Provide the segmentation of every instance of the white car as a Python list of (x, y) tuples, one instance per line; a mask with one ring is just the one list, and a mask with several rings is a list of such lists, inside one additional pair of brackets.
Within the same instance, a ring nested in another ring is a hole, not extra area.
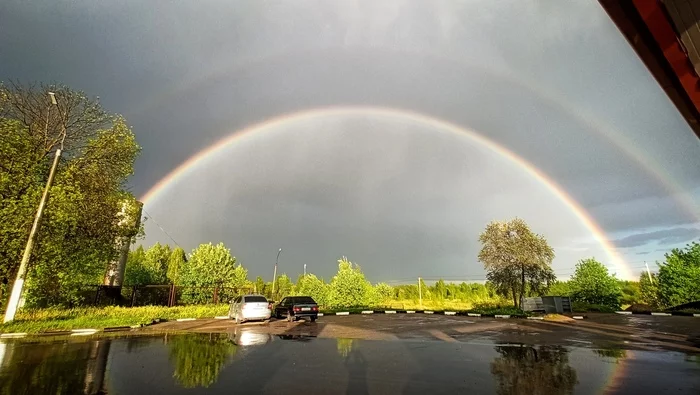
[(261, 295), (246, 295), (242, 296), (239, 296), (231, 301), (229, 312), (228, 314), (229, 318), (234, 320), (237, 324), (253, 320), (269, 320), (271, 316), (271, 305), (265, 297)]

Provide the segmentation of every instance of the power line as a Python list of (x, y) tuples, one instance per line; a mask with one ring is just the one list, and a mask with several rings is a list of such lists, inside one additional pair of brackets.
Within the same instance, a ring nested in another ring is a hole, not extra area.
[(144, 207), (143, 211), (147, 214), (147, 218), (151, 219), (162, 232), (177, 246), (181, 248), (182, 248), (167, 231), (165, 231), (161, 225), (155, 220), (151, 214), (147, 212)]

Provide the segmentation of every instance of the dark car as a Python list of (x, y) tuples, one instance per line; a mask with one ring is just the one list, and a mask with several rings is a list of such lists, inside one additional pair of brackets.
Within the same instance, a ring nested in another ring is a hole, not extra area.
[(280, 303), (275, 306), (274, 312), (274, 316), (279, 319), (285, 316), (289, 322), (293, 321), (301, 317), (308, 317), (313, 322), (317, 319), (319, 310), (317, 303), (310, 296), (291, 296), (283, 299)]

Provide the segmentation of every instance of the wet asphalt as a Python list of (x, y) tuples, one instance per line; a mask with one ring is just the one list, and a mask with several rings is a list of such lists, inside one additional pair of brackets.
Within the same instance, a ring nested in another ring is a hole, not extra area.
[(234, 325), (226, 321), (193, 321), (188, 333), (182, 333), (182, 326), (130, 333), (128, 337), (17, 340), (0, 343), (0, 394), (62, 393), (151, 394), (229, 393), (309, 394), (423, 394), (430, 393), (541, 394), (700, 394), (700, 355), (682, 332), (695, 332), (700, 321), (680, 320), (673, 324), (657, 324), (650, 330), (648, 323), (597, 319), (578, 325), (490, 319), (473, 320), (466, 317), (326, 317), (317, 323), (307, 322)]

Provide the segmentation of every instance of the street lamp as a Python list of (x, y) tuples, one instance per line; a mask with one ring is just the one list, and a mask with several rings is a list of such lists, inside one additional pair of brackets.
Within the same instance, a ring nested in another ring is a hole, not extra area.
[[(3, 323), (7, 323), (13, 320), (18, 309), (28, 265), (32, 250), (34, 246), (51, 186), (53, 182), (58, 164), (60, 159), (63, 143), (61, 141), (61, 147), (56, 150), (54, 159), (35, 217), (23, 254), (13, 286), (6, 310)], [(57, 103), (54, 92), (48, 92), (52, 105), (56, 107)], [(48, 135), (48, 122), (51, 105), (49, 105), (47, 111), (47, 120), (46, 127)], [(63, 133), (63, 138), (65, 138), (65, 127)]]
[(278, 265), (279, 257), (282, 251), (282, 248), (279, 248), (277, 256), (276, 261), (274, 268), (273, 278), (272, 289), (272, 293), (271, 297), (274, 299), (275, 288), (276, 278), (276, 274)]

